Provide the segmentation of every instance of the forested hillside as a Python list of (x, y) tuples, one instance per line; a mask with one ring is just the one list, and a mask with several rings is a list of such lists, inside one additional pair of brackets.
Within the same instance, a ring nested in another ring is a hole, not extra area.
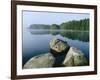
[(81, 20), (74, 20), (66, 22), (61, 23), (60, 25), (56, 24), (46, 25), (48, 24), (34, 24), (30, 25), (30, 27), (28, 28), (33, 29), (47, 29), (56, 30), (54, 29), (59, 30), (79, 30), (86, 31), (84, 30), (88, 31), (89, 29), (89, 19), (83, 19)]

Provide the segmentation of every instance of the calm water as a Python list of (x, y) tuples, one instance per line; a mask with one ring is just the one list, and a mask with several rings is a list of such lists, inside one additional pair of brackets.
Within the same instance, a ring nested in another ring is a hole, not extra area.
[(56, 31), (52, 32), (54, 31), (51, 32), (47, 30), (48, 31), (44, 30), (39, 30), (41, 31), (37, 30), (39, 31), (35, 30), (30, 30), (26, 28), (24, 29), (23, 30), (23, 44), (22, 57), (23, 61), (22, 59), (23, 65), (32, 57), (36, 55), (45, 53), (49, 52), (49, 44), (50, 40), (51, 40), (56, 37), (63, 40), (68, 42), (69, 45), (77, 48), (83, 51), (88, 60), (89, 60), (89, 33), (87, 32), (82, 32), (76, 31), (78, 32), (74, 31)]

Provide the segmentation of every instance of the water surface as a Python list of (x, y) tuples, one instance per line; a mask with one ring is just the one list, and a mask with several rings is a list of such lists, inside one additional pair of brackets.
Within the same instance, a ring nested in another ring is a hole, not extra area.
[(48, 53), (50, 49), (49, 46), (50, 40), (51, 40), (56, 37), (57, 38), (61, 39), (65, 41), (67, 41), (67, 43), (71, 46), (75, 47), (81, 50), (82, 52), (83, 50), (83, 52), (88, 60), (89, 60), (89, 32), (87, 31), (66, 31), (56, 30), (52, 31), (46, 30), (39, 30), (24, 28), (23, 31), (23, 41), (22, 56), (22, 61), (23, 65), (31, 58), (36, 55), (41, 54)]

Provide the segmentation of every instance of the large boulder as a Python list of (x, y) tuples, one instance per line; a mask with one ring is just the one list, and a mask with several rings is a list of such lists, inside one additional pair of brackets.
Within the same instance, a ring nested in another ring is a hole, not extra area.
[(54, 39), (50, 41), (50, 49), (56, 52), (55, 55), (57, 53), (58, 54), (63, 52), (64, 51), (69, 49), (69, 44), (68, 46), (67, 42), (64, 41), (56, 38), (54, 38)]
[(83, 52), (80, 50), (76, 48), (72, 47), (71, 46), (67, 54), (66, 55), (66, 56), (62, 64), (66, 66), (83, 66), (88, 65), (88, 62)]
[(26, 63), (23, 68), (25, 69), (38, 68), (43, 68), (52, 67), (54, 63), (55, 59), (51, 53), (44, 53), (46, 54), (41, 54), (33, 57), (28, 61)]

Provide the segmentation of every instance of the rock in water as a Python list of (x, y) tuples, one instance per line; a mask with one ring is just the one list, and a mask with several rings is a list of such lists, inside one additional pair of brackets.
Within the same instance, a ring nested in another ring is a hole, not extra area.
[[(62, 40), (58, 39), (54, 38), (56, 39), (51, 40), (50, 45), (50, 51), (53, 55), (55, 57), (56, 61), (57, 62), (58, 59), (58, 62), (60, 57), (58, 56), (63, 56), (63, 59), (59, 62), (61, 62), (60, 65), (69, 66), (83, 66), (88, 65), (88, 62), (83, 52), (73, 47), (71, 47), (67, 44), (68, 43)], [(59, 63), (55, 63), (57, 64), (55, 65), (59, 64)]]
[(23, 68), (25, 69), (38, 68), (43, 68), (52, 67), (54, 63), (55, 59), (51, 53), (44, 53), (46, 54), (41, 54), (33, 57), (28, 61), (26, 63)]
[(67, 54), (66, 55), (64, 62), (63, 60), (63, 65), (68, 66), (83, 66), (88, 65), (88, 62), (84, 55), (84, 53), (81, 53), (83, 52), (73, 47), (70, 47), (70, 48)]
[(64, 51), (69, 49), (69, 45), (67, 44), (68, 43), (59, 39), (53, 38), (55, 39), (51, 40), (50, 44), (50, 48), (53, 52), (50, 53), (53, 53), (54, 52), (54, 54), (59, 54), (64, 52)]

